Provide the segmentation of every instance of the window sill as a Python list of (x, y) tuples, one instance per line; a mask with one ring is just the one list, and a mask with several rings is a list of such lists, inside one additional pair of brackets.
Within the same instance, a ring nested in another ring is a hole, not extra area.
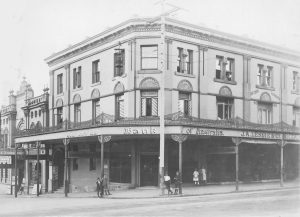
[(195, 75), (191, 74), (184, 73), (180, 73), (175, 71), (174, 74), (178, 76), (188, 77), (195, 78)]
[(94, 83), (91, 84), (91, 87), (97, 86), (101, 84), (101, 81)]
[(143, 69), (145, 70), (139, 70), (137, 71), (139, 75), (140, 74), (157, 74), (161, 73), (161, 71), (157, 69), (151, 69), (147, 70)]
[(268, 90), (274, 91), (275, 89), (276, 88), (266, 86), (256, 85), (256, 88)]
[(84, 88), (82, 87), (74, 89), (73, 88), (72, 92), (76, 92), (82, 90)]
[(292, 94), (300, 95), (300, 91), (294, 90), (292, 90), (291, 93)]
[(215, 82), (223, 83), (228, 84), (235, 85), (238, 83), (235, 81), (229, 81), (215, 78), (214, 79)]
[(127, 74), (125, 72), (123, 75), (119, 76), (114, 76), (112, 79), (112, 81), (116, 80), (118, 78), (123, 78), (127, 77)]

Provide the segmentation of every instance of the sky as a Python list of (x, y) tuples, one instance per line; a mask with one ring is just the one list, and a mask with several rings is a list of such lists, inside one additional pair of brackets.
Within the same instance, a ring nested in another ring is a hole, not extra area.
[[(8, 101), (9, 90), (17, 91), (24, 76), (32, 86), (35, 92), (35, 96), (42, 94), (44, 87), (49, 87), (49, 69), (44, 59), (52, 54), (90, 37), (133, 17), (148, 17), (160, 15), (161, 9), (157, 0), (41, 0), (0, 0), (0, 59), (1, 63), (0, 78), (0, 105), (6, 105)], [(289, 48), (300, 52), (300, 0), (171, 0), (166, 1), (183, 9), (172, 15), (172, 18), (229, 33)], [(166, 10), (171, 9), (167, 5)]]

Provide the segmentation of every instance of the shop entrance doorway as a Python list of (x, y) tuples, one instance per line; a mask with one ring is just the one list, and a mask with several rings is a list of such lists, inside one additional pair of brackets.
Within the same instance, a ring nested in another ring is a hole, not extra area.
[(157, 186), (158, 184), (158, 163), (159, 163), (158, 159), (158, 155), (141, 155), (140, 160), (140, 180), (141, 186)]

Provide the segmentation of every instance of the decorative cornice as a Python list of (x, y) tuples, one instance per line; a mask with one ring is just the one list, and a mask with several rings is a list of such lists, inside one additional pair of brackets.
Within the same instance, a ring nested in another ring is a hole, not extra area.
[[(224, 38), (221, 33), (219, 33), (221, 36), (211, 33), (207, 33), (208, 31), (200, 30), (194, 30), (178, 26), (176, 26), (176, 22), (173, 24), (166, 24), (166, 32), (172, 33), (202, 40), (210, 42), (218, 43), (223, 45), (227, 45), (232, 47), (241, 48), (248, 51), (252, 51), (277, 57), (289, 59), (293, 61), (300, 61), (300, 56), (286, 52), (281, 51), (275, 48), (274, 49), (270, 48), (263, 47), (263, 43), (258, 45), (251, 41), (247, 42), (247, 39), (229, 39), (229, 37), (226, 37), (226, 33), (224, 33)], [(73, 47), (69, 50), (67, 49), (61, 52), (61, 56), (59, 53), (53, 55), (46, 59), (49, 66), (59, 63), (66, 59), (70, 58), (88, 51), (112, 41), (117, 40), (124, 36), (134, 32), (155, 32), (160, 31), (160, 23), (144, 24), (134, 24), (126, 26), (126, 21), (125, 24), (123, 23), (124, 28), (121, 29), (103, 37), (99, 34), (97, 37), (93, 37), (94, 40), (87, 44), (85, 41)], [(207, 50), (206, 46), (201, 46), (200, 49)], [(170, 38), (165, 41), (169, 42)]]

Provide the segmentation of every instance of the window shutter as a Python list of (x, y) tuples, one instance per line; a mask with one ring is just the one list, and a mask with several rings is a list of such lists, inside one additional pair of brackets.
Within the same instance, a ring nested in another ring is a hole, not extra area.
[(178, 103), (178, 111), (184, 113), (184, 100), (179, 100)]
[(117, 76), (117, 53), (114, 53), (114, 77)]
[(152, 98), (152, 116), (157, 116), (158, 114), (158, 99), (156, 98)]
[(141, 101), (141, 112), (142, 114), (140, 115), (145, 116), (146, 116), (146, 98), (142, 98)]
[(73, 69), (73, 89), (77, 88), (76, 87), (77, 80), (77, 76), (76, 69)]
[(192, 116), (192, 103), (190, 99), (188, 102), (188, 112), (189, 116)]
[(124, 118), (124, 100), (121, 100), (119, 103), (119, 107), (120, 105), (119, 110), (120, 108), (119, 112), (119, 116), (120, 118)]

